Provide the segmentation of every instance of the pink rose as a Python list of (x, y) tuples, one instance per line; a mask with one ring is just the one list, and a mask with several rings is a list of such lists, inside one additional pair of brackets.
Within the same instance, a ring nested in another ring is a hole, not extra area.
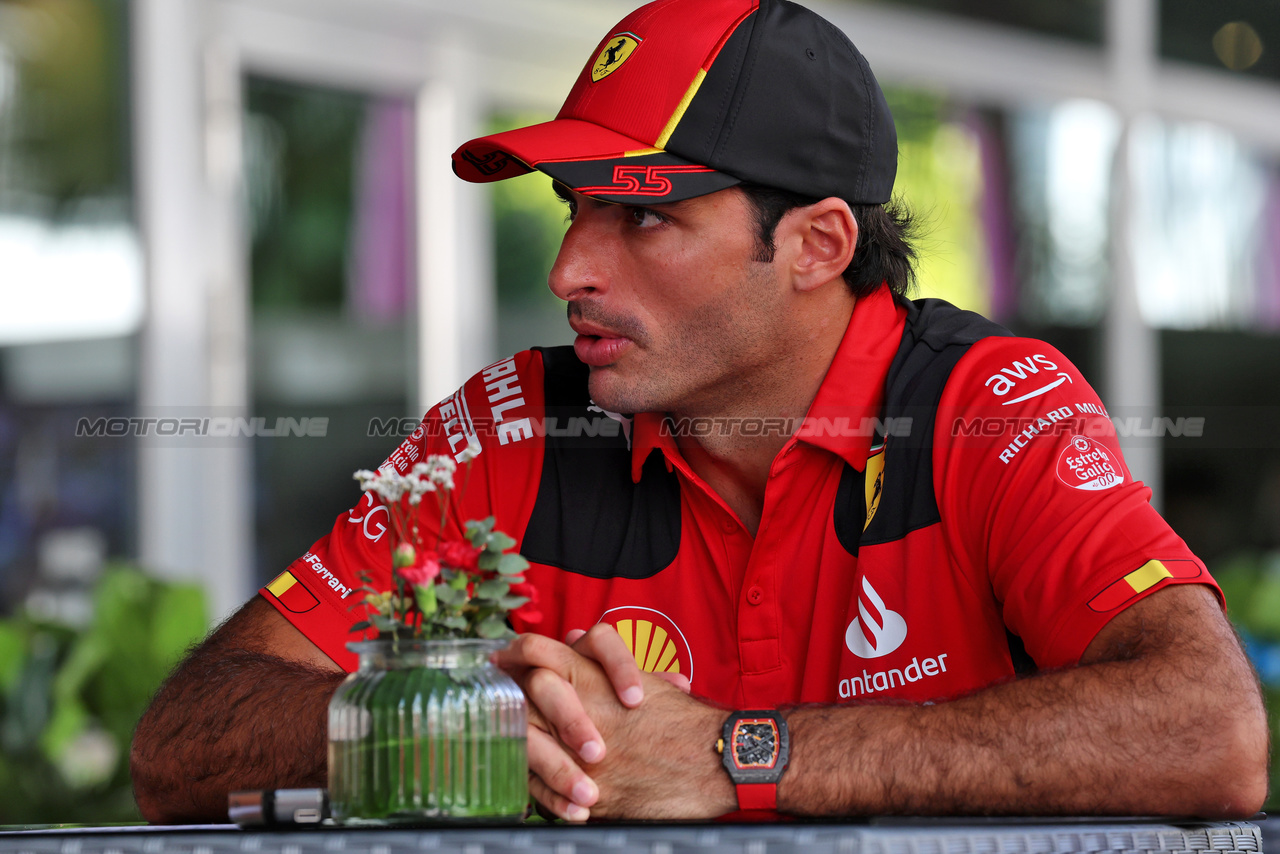
[(412, 585), (424, 586), (440, 575), (441, 563), (434, 553), (422, 552), (413, 565), (400, 568), (396, 571), (403, 580)]
[(450, 540), (440, 544), (437, 549), (440, 561), (449, 567), (474, 572), (478, 571), (478, 559), (481, 552), (466, 542), (457, 540)]

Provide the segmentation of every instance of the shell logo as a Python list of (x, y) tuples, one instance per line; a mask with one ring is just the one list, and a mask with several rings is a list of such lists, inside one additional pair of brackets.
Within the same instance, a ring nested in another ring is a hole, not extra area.
[(606, 611), (598, 622), (613, 625), (635, 658), (638, 667), (643, 671), (681, 673), (693, 682), (693, 664), (686, 638), (672, 619), (654, 609), (636, 606), (624, 606)]

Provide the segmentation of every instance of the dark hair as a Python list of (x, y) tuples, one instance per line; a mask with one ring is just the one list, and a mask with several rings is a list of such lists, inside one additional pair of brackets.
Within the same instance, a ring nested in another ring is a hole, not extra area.
[[(917, 253), (910, 243), (914, 233), (914, 219), (905, 204), (899, 198), (882, 205), (871, 204), (850, 206), (858, 226), (858, 235), (854, 258), (842, 275), (855, 296), (861, 297), (871, 293), (885, 281), (893, 292), (905, 296), (914, 283), (913, 263)], [(756, 260), (772, 261), (776, 248), (774, 240), (777, 225), (786, 213), (793, 209), (814, 204), (821, 199), (766, 186), (744, 182), (737, 185), (745, 194), (752, 206), (757, 227), (758, 256)]]

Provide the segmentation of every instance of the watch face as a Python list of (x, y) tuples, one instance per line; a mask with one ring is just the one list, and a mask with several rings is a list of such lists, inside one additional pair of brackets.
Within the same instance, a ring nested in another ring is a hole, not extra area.
[(732, 733), (732, 745), (734, 765), (740, 769), (772, 769), (778, 760), (779, 748), (778, 725), (773, 719), (744, 719), (737, 722)]

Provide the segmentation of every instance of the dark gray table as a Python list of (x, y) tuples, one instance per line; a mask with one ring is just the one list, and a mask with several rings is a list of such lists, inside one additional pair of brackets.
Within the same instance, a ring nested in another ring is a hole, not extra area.
[(1263, 834), (1258, 823), (1115, 819), (1031, 819), (1027, 820), (945, 819), (875, 819), (857, 823), (711, 824), (646, 824), (571, 826), (554, 825), (499, 828), (369, 830), (325, 827), (306, 831), (292, 830), (244, 831), (229, 825), (192, 828), (79, 828), (0, 833), (0, 854), (500, 854), (682, 854), (700, 852), (719, 854), (945, 854), (1074, 854), (1078, 852), (1262, 852)]

